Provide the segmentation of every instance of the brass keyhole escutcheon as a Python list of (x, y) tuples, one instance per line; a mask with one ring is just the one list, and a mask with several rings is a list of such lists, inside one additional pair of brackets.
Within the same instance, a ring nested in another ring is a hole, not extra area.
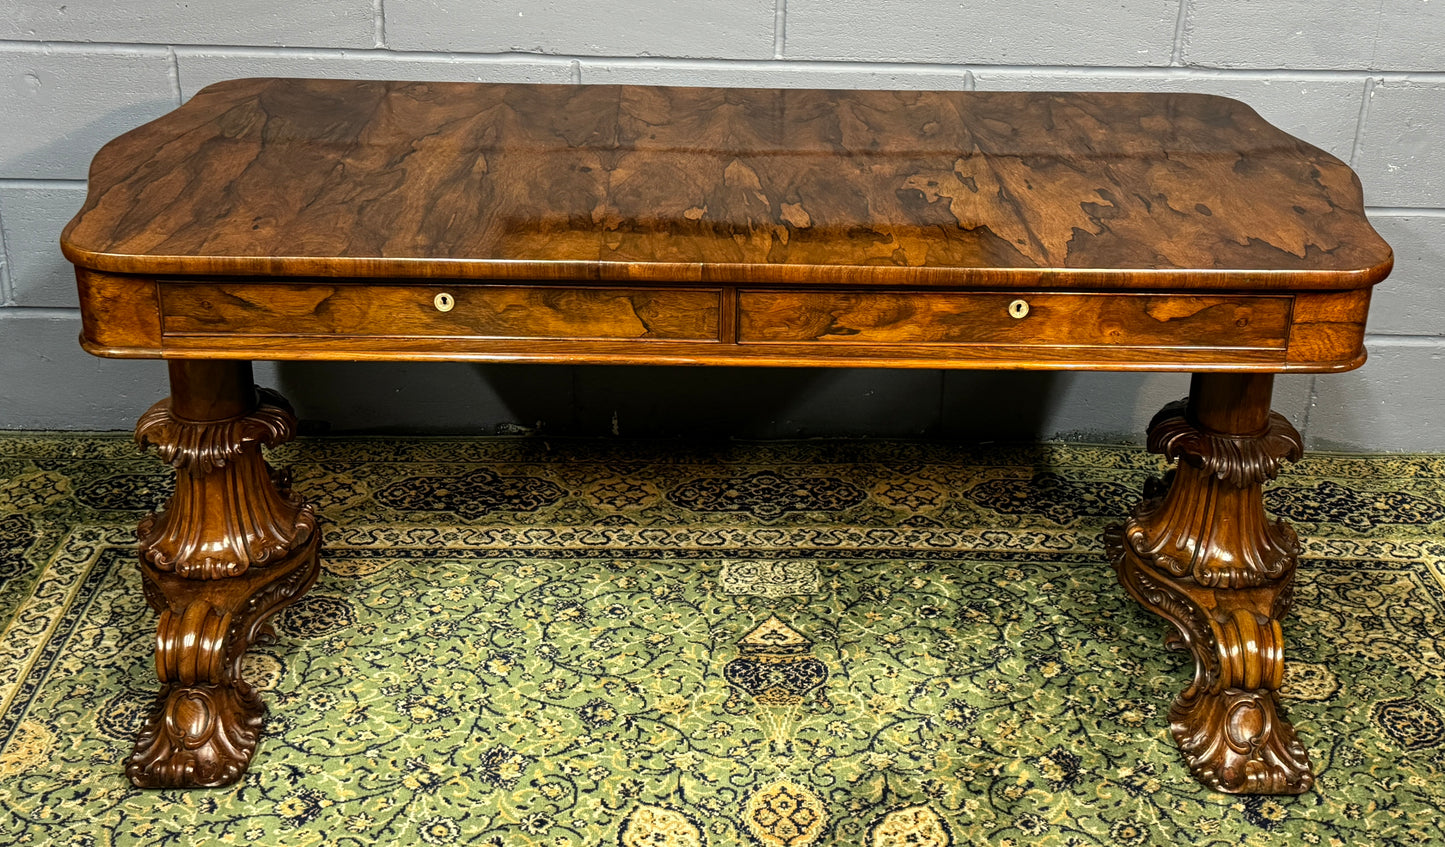
[(1008, 311), (1011, 316), (1016, 319), (1021, 319), (1027, 316), (1030, 311), (1030, 307), (1027, 301), (1022, 299), (1018, 299), (1011, 302), (1008, 307)]
[(443, 292), (436, 295), (434, 299), (434, 304), (437, 310), (441, 312), (449, 312), (455, 307), (455, 299), (451, 294)]

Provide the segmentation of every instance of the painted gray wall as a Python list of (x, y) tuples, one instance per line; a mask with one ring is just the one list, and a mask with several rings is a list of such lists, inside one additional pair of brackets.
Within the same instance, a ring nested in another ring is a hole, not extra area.
[[(1438, 279), (1445, 251), (1445, 2), (1425, 0), (1129, 0), (1083, 5), (1052, 0), (243, 0), (179, 4), (166, 0), (11, 0), (0, 24), (0, 429), (129, 429), (140, 411), (166, 392), (162, 364), (97, 360), (80, 352), (71, 273), (55, 246), (59, 230), (82, 201), (89, 158), (108, 138), (171, 109), (209, 82), (241, 76), (274, 75), (456, 80), (823, 87), (1200, 91), (1242, 98), (1276, 124), (1347, 160), (1361, 174), (1372, 219), (1397, 251), (1396, 274), (1376, 291), (1367, 365), (1347, 375), (1280, 377), (1275, 405), (1303, 431), (1311, 448), (1358, 450), (1445, 450), (1445, 304)], [(1139, 440), (1151, 413), (1186, 390), (1186, 375), (976, 373), (931, 371), (589, 368), (522, 366), (258, 364), (259, 380), (284, 390), (315, 430), (661, 435), (692, 433), (752, 437), (840, 435)]]

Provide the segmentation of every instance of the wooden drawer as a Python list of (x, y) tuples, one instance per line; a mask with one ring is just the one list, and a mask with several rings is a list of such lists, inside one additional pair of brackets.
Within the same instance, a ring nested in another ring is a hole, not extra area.
[(239, 335), (374, 337), (441, 337), (598, 340), (670, 340), (717, 341), (720, 323), (720, 291), (713, 289), (598, 288), (469, 284), (402, 285), (390, 284), (244, 283), (164, 282), (159, 286), (164, 336)]
[(769, 344), (964, 345), (1186, 347), (1281, 350), (1287, 345), (1292, 296), (1252, 295), (1192, 296), (1133, 293), (964, 292), (857, 292), (743, 291), (739, 293), (739, 342)]

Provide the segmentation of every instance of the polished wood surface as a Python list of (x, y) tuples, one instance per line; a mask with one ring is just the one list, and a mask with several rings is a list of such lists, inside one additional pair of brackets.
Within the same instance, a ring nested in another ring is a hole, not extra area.
[(1173, 625), (1167, 644), (1192, 653), (1196, 666), (1194, 678), (1170, 708), (1170, 728), (1194, 776), (1210, 787), (1232, 793), (1299, 794), (1310, 789), (1314, 779), (1307, 752), (1280, 708), (1279, 693), (1284, 677), (1284, 640), (1281, 622), (1291, 607), (1300, 546), (1293, 528), (1265, 516), (1262, 485), (1277, 475), (1284, 462), (1300, 460), (1304, 450), (1300, 435), (1284, 417), (1270, 411), (1272, 375), (1211, 374), (1194, 376), (1189, 400), (1168, 405), (1150, 423), (1148, 448), (1179, 464), (1166, 480), (1154, 480), (1126, 523), (1106, 530), (1105, 545), (1123, 586), (1143, 605)]
[(1327, 289), (1367, 287), (1388, 272), (1392, 254), (1364, 218), (1359, 181), (1343, 162), (1276, 129), (1236, 100), (1190, 94), (906, 92), (502, 85), (257, 79), (212, 84), (178, 110), (108, 143), (94, 159), (87, 203), (63, 236), (65, 254), (79, 266), (120, 273), (579, 280), (626, 280), (820, 284)]
[(317, 578), (319, 537), (316, 515), (267, 464), (260, 450), (286, 442), (294, 435), (295, 417), (278, 394), (253, 387), (250, 362), (198, 362), (171, 362), (171, 398), (158, 402), (140, 419), (135, 437), (142, 446), (153, 446), (176, 471), (176, 490), (164, 509), (143, 519), (138, 530), (142, 583), (147, 601), (159, 615), (155, 645), (155, 667), (161, 687), (125, 768), (130, 781), (141, 787), (204, 787), (233, 783), (247, 768), (259, 740), (265, 707), (259, 694), (240, 674), (243, 657), (249, 645), (269, 634), (269, 618), (305, 593)]
[(1264, 516), (1262, 485), (1302, 452), (1298, 433), (1268, 407), (1274, 372), (1346, 370), (1360, 365), (1371, 287), (1390, 271), (1392, 253), (1364, 218), (1359, 182), (1344, 163), (1271, 127), (1238, 102), (1202, 95), (783, 91), (244, 79), (210, 86), (177, 111), (115, 140), (95, 157), (86, 204), (61, 239), (76, 268), (85, 348), (98, 356), (171, 358), (171, 396), (143, 416), (136, 434), (177, 468), (177, 494), (141, 527), (141, 566), (148, 599), (161, 615), (155, 652), (162, 691), (127, 769), (133, 783), (149, 786), (219, 785), (238, 779), (254, 753), (263, 704), (240, 676), (240, 658), (274, 611), (304, 593), (316, 573), (316, 516), (263, 461), (259, 448), (289, 439), (295, 422), (280, 397), (251, 388), (249, 359), (414, 360), (1194, 371), (1191, 397), (1155, 416), (1148, 445), (1179, 464), (1105, 540), (1124, 587), (1175, 627), (1169, 644), (1192, 652), (1197, 674), (1170, 710), (1171, 728), (1192, 773), (1221, 792), (1300, 793), (1313, 783), (1308, 757), (1277, 702), (1283, 675), (1283, 630), (1300, 548), (1292, 529)]
[(866, 292), (751, 291), (740, 294), (740, 342), (812, 341), (831, 344), (896, 343), (1016, 344), (1045, 346), (1207, 347), (1284, 350), (1291, 305), (1290, 297), (1230, 296), (1173, 296), (1115, 293), (1033, 293), (1020, 297), (1016, 291), (991, 294)]
[(161, 284), (162, 332), (168, 336), (197, 336), (211, 334), (362, 336), (384, 333), (392, 335), (489, 338), (718, 340), (720, 319), (720, 291), (702, 289), (678, 290), (477, 285), (429, 289), (412, 286), (376, 284), (308, 285), (265, 283), (181, 283)]
[[(137, 358), (216, 358), (693, 364), (1198, 371), (1317, 372), (1348, 370), (1361, 364), (1370, 289), (1235, 294), (1190, 292), (888, 289), (846, 286), (778, 288), (536, 283), (484, 283), (452, 280), (198, 279), (145, 278), (78, 269), (83, 319), (82, 346), (96, 355)], [(1010, 310), (1019, 302), (1028, 308), (1022, 315)]]

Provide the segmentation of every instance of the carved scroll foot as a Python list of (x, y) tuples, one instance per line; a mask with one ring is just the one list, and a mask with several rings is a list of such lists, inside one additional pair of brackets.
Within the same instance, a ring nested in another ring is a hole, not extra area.
[(1130, 548), (1120, 526), (1106, 532), (1106, 543), (1122, 584), (1136, 600), (1174, 625), (1176, 641), (1195, 656), (1195, 678), (1169, 710), (1172, 733), (1191, 772), (1202, 783), (1220, 792), (1254, 794), (1301, 794), (1313, 787), (1313, 776), (1307, 753), (1281, 711), (1278, 696), (1284, 673), (1283, 637), (1279, 618), (1256, 609), (1278, 609), (1289, 589), (1287, 583), (1248, 591), (1225, 592), (1198, 588), (1153, 569)]
[(135, 749), (126, 766), (127, 776), (138, 788), (218, 787), (235, 782), (248, 767), (256, 749), (265, 708), (257, 695), (238, 686), (201, 685), (168, 689), (159, 700), (138, 738)]
[(140, 523), (140, 565), (147, 602), (160, 613), (154, 654), (161, 690), (125, 769), (129, 778), (138, 787), (211, 787), (233, 783), (245, 772), (257, 748), (265, 707), (258, 693), (240, 676), (241, 661), (250, 644), (273, 633), (267, 620), (310, 588), (318, 575), (318, 536), (313, 509), (297, 500), (264, 461), (260, 449), (290, 440), (296, 421), (281, 397), (249, 386), (249, 363), (172, 363), (172, 399), (157, 404), (141, 419), (136, 436), (141, 445), (153, 444), (177, 472), (177, 491), (164, 510)]
[(1227, 793), (1260, 794), (1301, 794), (1312, 788), (1313, 780), (1309, 759), (1291, 724), (1281, 716), (1275, 691), (1228, 689), (1222, 692), (1203, 694), (1187, 705), (1182, 699), (1171, 710), (1171, 731), (1197, 779), (1213, 789)]
[(125, 769), (129, 778), (137, 787), (215, 787), (235, 782), (248, 767), (257, 746), (265, 707), (257, 691), (240, 677), (240, 662), (247, 648), (270, 629), (267, 619), (308, 591), (318, 575), (318, 538), (314, 533), (285, 561), (238, 578), (202, 583), (142, 565), (143, 578), (149, 590), (169, 599), (157, 629), (156, 667), (163, 685)]
[(1165, 646), (1191, 651), (1196, 663), (1195, 678), (1170, 709), (1171, 730), (1193, 775), (1211, 788), (1228, 793), (1299, 794), (1311, 789), (1313, 777), (1306, 751), (1280, 709), (1278, 694), (1285, 669), (1281, 621), (1289, 610), (1299, 548), (1293, 529), (1264, 515), (1262, 484), (1276, 475), (1282, 462), (1299, 459), (1303, 449), (1298, 435), (1284, 418), (1268, 411), (1270, 376), (1196, 375), (1188, 403), (1170, 404), (1150, 423), (1149, 448), (1180, 463), (1165, 482), (1147, 485), (1145, 499), (1123, 525), (1111, 527), (1105, 534), (1106, 549), (1123, 585), (1135, 599), (1173, 625)]

